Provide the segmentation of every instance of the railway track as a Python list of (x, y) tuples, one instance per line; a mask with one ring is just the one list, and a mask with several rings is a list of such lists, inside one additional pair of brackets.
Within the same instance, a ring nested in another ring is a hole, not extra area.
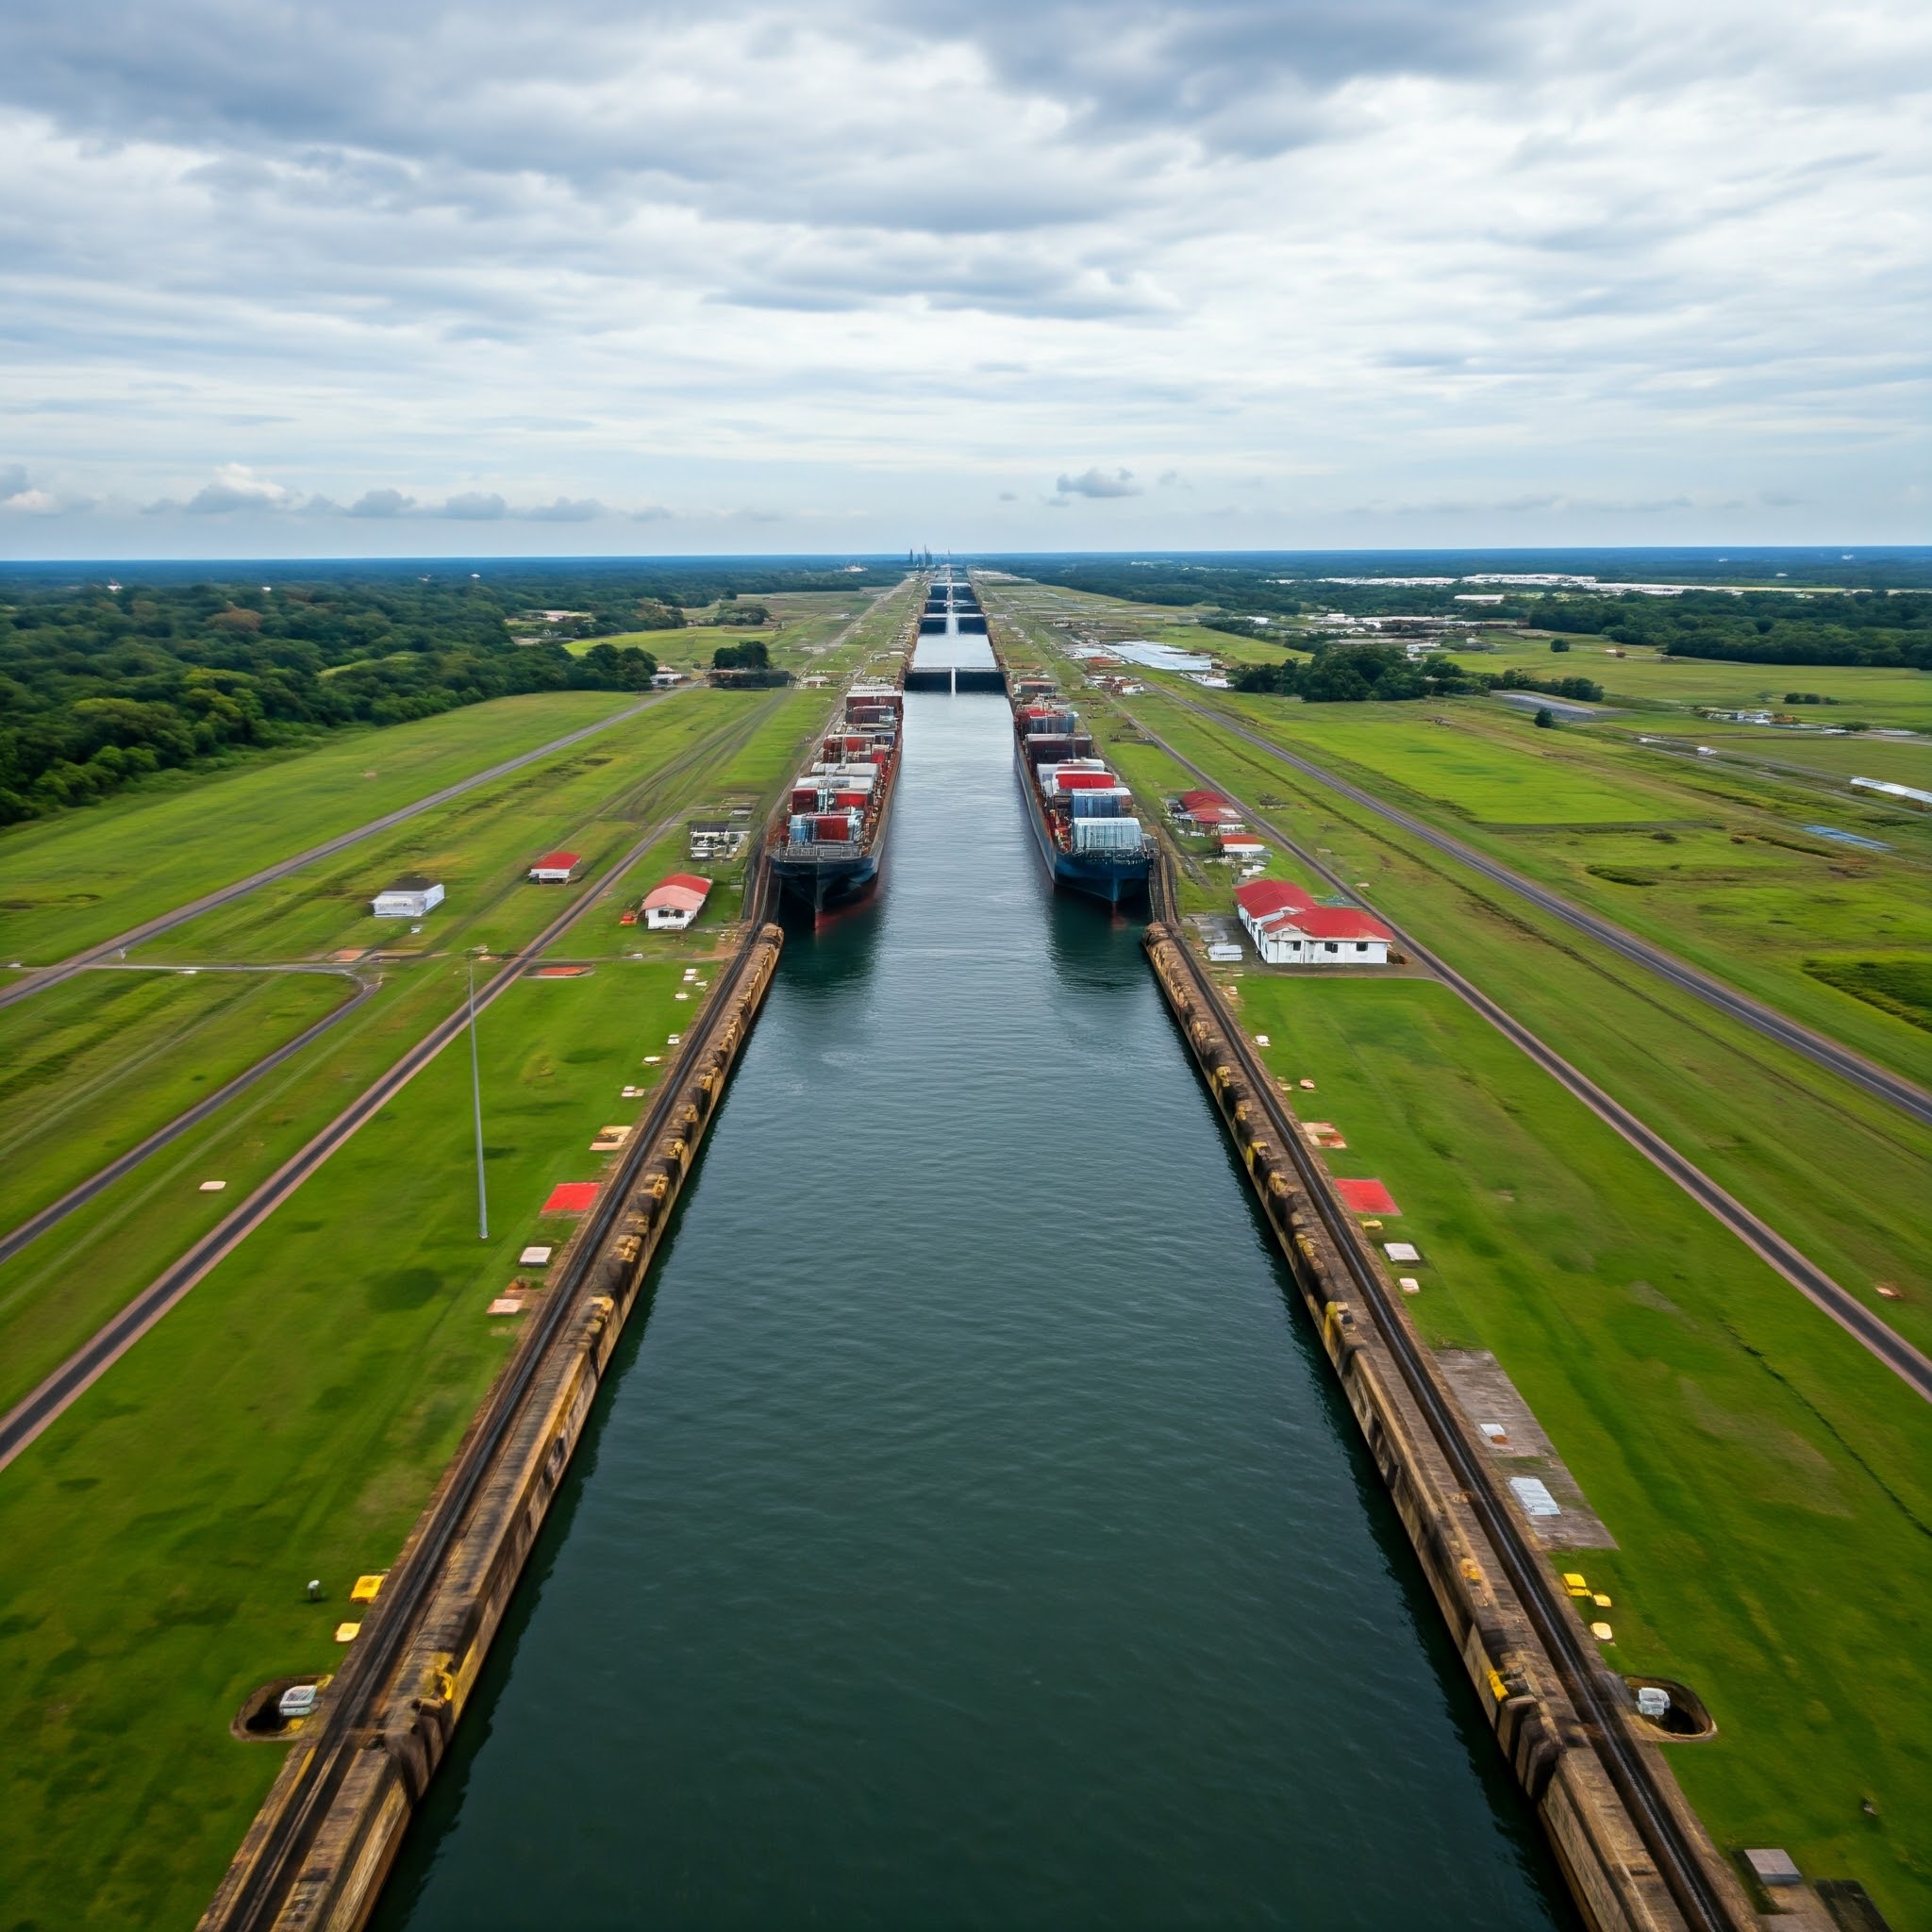
[[(1932, 1361), (1853, 1294), (1630, 1111), (1556, 1052), (1495, 1001), (1402, 928), (1379, 907), (1376, 911), (1406, 951), (1635, 1148), (1771, 1267), (1924, 1398), (1932, 1403)], [(1355, 897), (1343, 877), (1268, 823), (1266, 818), (1137, 719), (1147, 738), (1208, 786), (1218, 789), (1308, 870), (1349, 897)]]
[[(1624, 1683), (1606, 1673), (1557, 1581), (1501, 1495), (1491, 1470), (1471, 1443), (1431, 1361), (1391, 1296), (1356, 1225), (1279, 1098), (1275, 1084), (1185, 943), (1176, 946), (1200, 1008), (1214, 1016), (1241, 1074), (1269, 1117), (1277, 1144), (1287, 1150), (1308, 1201), (1348, 1275), (1350, 1289), (1372, 1312), (1408, 1392), (1474, 1513), (1567, 1695), (1585, 1723), (1591, 1742), (1684, 1920), (1692, 1932), (1741, 1932), (1742, 1924), (1709, 1870), (1698, 1834), (1660, 1782), (1646, 1748), (1630, 1731)], [(1163, 852), (1153, 883), (1153, 914), (1178, 934), (1170, 857)]]
[(1631, 961), (1726, 1015), (1890, 1104), (1924, 1125), (1932, 1125), (1932, 1093), (1665, 952), (1423, 821), (1215, 711), (1168, 691), (1163, 693), (1178, 706), (1321, 783)]
[(141, 944), (254, 891), (487, 784), (632, 719), (662, 698), (648, 700), (459, 781), (167, 912), (0, 988), (0, 1008), (8, 1006), (59, 983), (133, 945)]
[[(0, 1238), (0, 1264), (8, 1261), (37, 1239), (184, 1133), (212, 1116), (228, 1102), (364, 1006), (379, 989), (380, 981), (346, 974), (358, 982), (352, 996), (298, 1035), (245, 1069), (211, 1094), (163, 1125)], [(0, 1466), (4, 1466), (4, 1451), (0, 1451)]]
[[(430, 1606), (440, 1577), (553, 1345), (580, 1308), (587, 1275), (600, 1262), (641, 1168), (667, 1134), (686, 1098), (681, 1085), (667, 1072), (615, 1176), (603, 1188), (559, 1277), (464, 1442), (428, 1513), (373, 1607), (324, 1705), (319, 1724), (304, 1739), (293, 1789), (277, 1807), (241, 1883), (205, 1915), (198, 1932), (266, 1932), (281, 1916), (319, 1832), (359, 1751), (378, 1742), (377, 1721), (392, 1691), (392, 1681)], [(748, 934), (755, 936), (769, 915), (773, 885), (762, 848), (748, 870), (743, 914)], [(708, 1012), (728, 1011), (749, 968), (755, 946), (742, 944), (711, 992)]]

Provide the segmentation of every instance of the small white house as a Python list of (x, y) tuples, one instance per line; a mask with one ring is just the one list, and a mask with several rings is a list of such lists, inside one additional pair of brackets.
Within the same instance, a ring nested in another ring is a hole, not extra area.
[(444, 900), (444, 886), (419, 875), (406, 875), (376, 894), (372, 902), (372, 913), (378, 918), (402, 918), (420, 919)]
[(689, 927), (705, 903), (710, 889), (710, 881), (690, 874), (673, 874), (643, 898), (641, 909), (647, 928), (655, 930), (681, 930)]

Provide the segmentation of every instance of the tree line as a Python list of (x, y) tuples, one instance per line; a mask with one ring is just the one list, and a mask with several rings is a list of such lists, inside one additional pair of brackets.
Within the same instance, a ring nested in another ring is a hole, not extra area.
[(1600, 683), (1584, 676), (1540, 677), (1523, 671), (1495, 674), (1474, 671), (1454, 659), (1431, 656), (1410, 659), (1402, 649), (1384, 643), (1318, 643), (1310, 659), (1287, 658), (1281, 665), (1245, 666), (1231, 679), (1234, 690), (1300, 698), (1308, 702), (1398, 702), (1514, 690), (1541, 692), (1585, 702), (1600, 702), (1605, 695)]
[(493, 589), (463, 581), (401, 584), (393, 580), (279, 585), (70, 586), (66, 588), (0, 587), (0, 824), (105, 798), (149, 772), (201, 765), (246, 747), (271, 746), (349, 725), (386, 725), (509, 694), (565, 689), (632, 691), (647, 689), (658, 665), (650, 652), (601, 643), (575, 657), (556, 641), (519, 645), (506, 628), (506, 599)]

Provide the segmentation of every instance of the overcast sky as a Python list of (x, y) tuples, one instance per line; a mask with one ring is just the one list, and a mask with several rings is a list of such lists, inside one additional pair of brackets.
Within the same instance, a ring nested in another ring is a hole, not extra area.
[(856, 0), (774, 9), (732, 0), (478, 0), (459, 9), (411, 0), (66, 0), (0, 8), (0, 555), (78, 557), (1092, 547), (1927, 541), (1927, 357), (1932, 354), (1932, 6), (1901, 0)]

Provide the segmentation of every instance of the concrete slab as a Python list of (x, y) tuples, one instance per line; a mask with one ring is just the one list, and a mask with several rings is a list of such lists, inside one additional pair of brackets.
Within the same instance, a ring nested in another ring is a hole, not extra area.
[(1454, 1399), (1507, 1481), (1540, 1483), (1557, 1507), (1556, 1515), (1531, 1514), (1529, 1526), (1538, 1542), (1546, 1549), (1615, 1549), (1616, 1540), (1594, 1512), (1540, 1422), (1490, 1351), (1441, 1350), (1435, 1354)]

